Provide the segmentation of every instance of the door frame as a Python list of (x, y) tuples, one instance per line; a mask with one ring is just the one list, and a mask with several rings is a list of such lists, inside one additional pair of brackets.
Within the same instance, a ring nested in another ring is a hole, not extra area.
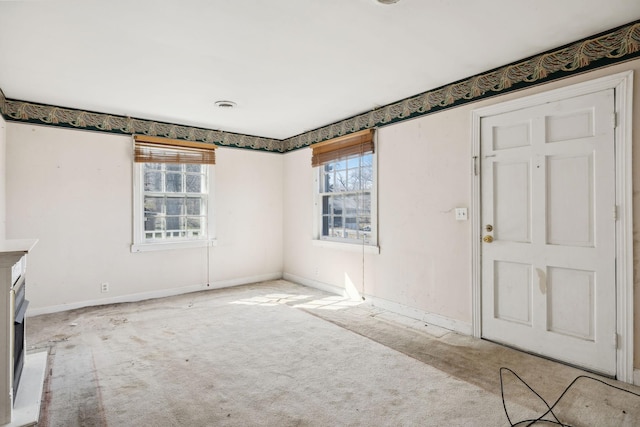
[(472, 111), (472, 160), (471, 164), (472, 188), (472, 197), (470, 215), (472, 231), (472, 325), (474, 337), (481, 338), (482, 331), (481, 306), (482, 266), (481, 268), (482, 246), (480, 174), (480, 126), (482, 118), (609, 89), (615, 89), (615, 98), (616, 127), (615, 132), (615, 164), (616, 242), (615, 246), (616, 266), (616, 330), (617, 334), (616, 367), (616, 378), (622, 382), (633, 383), (633, 319), (634, 315), (633, 292), (633, 222), (632, 207), (633, 203), (632, 184), (632, 125), (633, 70), (608, 76), (481, 108)]

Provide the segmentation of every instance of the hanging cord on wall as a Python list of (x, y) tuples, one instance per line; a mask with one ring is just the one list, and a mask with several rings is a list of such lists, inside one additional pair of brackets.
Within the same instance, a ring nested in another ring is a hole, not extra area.
[(365, 238), (363, 233), (362, 240), (362, 293), (361, 297), (364, 302), (365, 299)]
[(206, 275), (207, 273), (206, 282), (206, 286), (210, 288), (210, 253), (211, 241), (207, 241), (207, 249), (206, 253), (207, 257), (206, 264)]
[[(365, 244), (366, 236), (363, 229), (361, 234), (362, 264), (362, 284), (361, 297), (363, 301), (366, 299), (365, 294)], [(360, 151), (360, 196), (358, 199), (358, 207), (359, 213), (362, 212), (364, 196), (364, 189), (362, 173), (362, 163), (364, 155), (364, 145), (360, 144)], [(375, 150), (377, 150), (377, 133), (374, 127), (373, 136), (373, 147), (371, 171), (372, 174), (371, 179), (373, 182), (374, 167), (373, 160), (375, 157)], [(373, 233), (374, 228), (370, 222), (369, 226), (369, 232)], [(371, 212), (371, 207), (370, 205), (369, 220), (371, 221), (372, 217)], [(377, 182), (372, 183), (377, 186)], [(371, 205), (371, 194), (370, 196), (370, 203)]]
[[(362, 207), (364, 195), (363, 188), (362, 165), (364, 153), (364, 149), (363, 145), (360, 145), (360, 178), (359, 182), (360, 186), (360, 197), (358, 197), (358, 218), (362, 211), (363, 205)], [(362, 264), (362, 288), (361, 297), (364, 302), (365, 298), (365, 235), (363, 229), (361, 234)]]
[[(501, 394), (504, 411), (510, 426), (513, 427), (524, 425), (528, 427), (538, 423), (546, 423), (553, 424), (565, 427), (571, 427), (571, 425), (561, 422), (553, 410), (558, 405), (565, 395), (578, 380), (585, 379), (597, 382), (605, 385), (613, 389), (633, 395), (640, 398), (640, 394), (618, 387), (596, 378), (584, 375), (578, 376), (566, 387), (558, 399), (551, 405), (519, 376), (512, 370), (502, 366), (499, 371), (500, 375), (500, 380)], [(512, 374), (533, 393), (542, 401), (547, 408), (546, 412), (536, 419), (530, 419), (519, 421), (514, 423), (510, 417), (506, 405), (504, 391), (503, 377), (505, 371)], [(546, 415), (551, 415), (554, 419), (544, 419)]]

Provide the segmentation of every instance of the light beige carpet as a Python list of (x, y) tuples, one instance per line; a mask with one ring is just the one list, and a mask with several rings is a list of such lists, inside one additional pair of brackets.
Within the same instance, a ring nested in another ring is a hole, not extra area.
[[(40, 426), (475, 426), (509, 426), (500, 397), (498, 371), (477, 373), (487, 364), (482, 359), (483, 346), (496, 347), (517, 355), (511, 368), (517, 370), (521, 353), (478, 340), (444, 332), (433, 336), (384, 317), (382, 312), (322, 292), (281, 281), (141, 302), (82, 309), (29, 319), (28, 347), (50, 349), (50, 369)], [(546, 409), (514, 382), (507, 383), (508, 406), (512, 422), (539, 416)], [(637, 410), (622, 410), (639, 401), (616, 402), (601, 425), (634, 425), (640, 418)], [(575, 410), (584, 411), (585, 400), (581, 396), (562, 409), (563, 414), (575, 420)], [(556, 394), (561, 391), (563, 380), (542, 391)], [(440, 358), (448, 348), (451, 359), (450, 370)], [(430, 348), (438, 352), (431, 364), (424, 360)], [(468, 370), (457, 366), (463, 358)], [(543, 364), (557, 364), (533, 357)], [(421, 350), (411, 355), (410, 347)], [(393, 349), (403, 342), (406, 348)], [(530, 365), (524, 373), (535, 370)]]

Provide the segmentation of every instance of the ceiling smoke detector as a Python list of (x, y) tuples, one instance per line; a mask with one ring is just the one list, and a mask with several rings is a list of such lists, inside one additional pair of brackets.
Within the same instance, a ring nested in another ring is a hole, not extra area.
[(237, 106), (237, 105), (235, 102), (226, 100), (220, 100), (222, 101), (217, 101), (215, 102), (215, 106), (216, 106), (223, 109), (231, 109)]
[(377, 0), (377, 2), (383, 4), (387, 5), (396, 3), (400, 0)]

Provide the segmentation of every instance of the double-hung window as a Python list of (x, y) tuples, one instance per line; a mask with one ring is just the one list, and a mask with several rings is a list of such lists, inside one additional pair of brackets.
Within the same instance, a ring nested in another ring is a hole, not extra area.
[(316, 144), (312, 146), (313, 152), (312, 165), (317, 167), (317, 191), (316, 200), (317, 236), (318, 240), (373, 246), (377, 245), (376, 224), (376, 171), (373, 135), (373, 130), (364, 131)]
[(215, 164), (215, 145), (144, 136), (134, 136), (134, 243), (131, 249), (135, 252), (141, 251), (205, 246), (211, 243), (212, 223), (211, 165)]

